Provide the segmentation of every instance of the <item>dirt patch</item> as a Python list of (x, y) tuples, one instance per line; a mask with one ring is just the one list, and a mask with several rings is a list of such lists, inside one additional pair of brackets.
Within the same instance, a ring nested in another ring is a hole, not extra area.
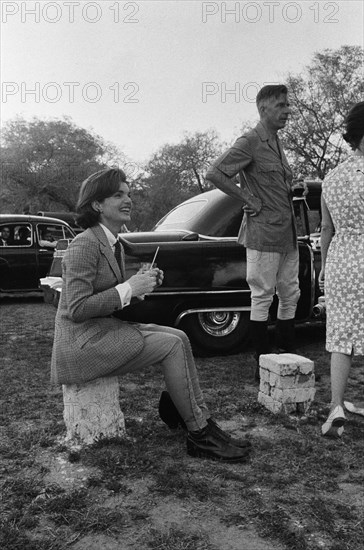
[[(2, 529), (0, 537), (0, 547), (5, 550), (183, 550), (358, 550), (364, 537), (362, 512), (364, 472), (362, 467), (364, 418), (351, 415), (342, 440), (326, 440), (320, 436), (320, 426), (326, 415), (330, 397), (329, 358), (324, 349), (324, 327), (300, 327), (298, 334), (301, 354), (314, 360), (318, 377), (315, 400), (307, 417), (274, 416), (257, 404), (257, 387), (253, 381), (254, 361), (250, 351), (229, 357), (198, 358), (197, 362), (207, 402), (221, 426), (237, 437), (250, 437), (254, 450), (251, 460), (245, 465), (227, 465), (188, 457), (183, 432), (171, 433), (158, 417), (157, 404), (163, 381), (152, 369), (123, 378), (121, 386), (121, 407), (124, 413), (129, 440), (105, 442), (87, 449), (71, 451), (60, 444), (64, 431), (61, 389), (49, 385), (49, 366), (55, 309), (36, 298), (6, 300), (2, 304), (2, 331), (0, 337), (3, 388), (0, 407), (2, 498), (0, 508)], [(364, 361), (357, 358), (348, 385), (347, 398), (357, 404), (361, 399), (364, 383)]]

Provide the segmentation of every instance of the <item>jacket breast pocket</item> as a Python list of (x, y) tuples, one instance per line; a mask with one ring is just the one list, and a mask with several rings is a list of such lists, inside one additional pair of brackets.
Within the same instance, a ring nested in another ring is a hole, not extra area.
[(76, 341), (80, 348), (83, 348), (85, 345), (87, 343), (95, 336), (100, 334), (100, 328), (96, 326), (91, 326), (82, 333), (76, 338)]
[(272, 172), (278, 172), (282, 173), (282, 168), (281, 164), (277, 163), (266, 163), (262, 164), (258, 164), (257, 167), (257, 171), (260, 173), (264, 174)]
[(276, 185), (276, 182), (281, 182), (284, 178), (284, 174), (282, 166), (278, 163), (267, 163), (263, 164), (257, 164), (257, 171), (256, 175), (259, 185), (261, 185), (263, 189), (272, 185)]

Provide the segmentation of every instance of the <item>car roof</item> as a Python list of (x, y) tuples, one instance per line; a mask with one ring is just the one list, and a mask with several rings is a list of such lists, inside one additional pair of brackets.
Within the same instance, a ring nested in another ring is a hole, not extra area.
[(59, 219), (68, 223), (69, 225), (78, 227), (75, 221), (76, 215), (76, 213), (70, 212), (47, 211), (38, 211), (36, 215), (39, 216), (46, 217), (55, 218)]
[[(236, 212), (240, 212), (242, 207), (242, 202), (235, 199), (224, 193), (218, 189), (214, 189), (190, 198), (178, 205), (164, 216), (152, 229), (157, 232), (167, 230), (172, 231), (182, 229), (207, 235), (218, 236), (220, 228), (232, 218)], [(181, 209), (195, 204), (200, 206), (196, 210), (191, 211), (191, 215), (187, 214), (188, 218), (180, 220), (173, 217), (175, 213), (178, 213)]]
[(4, 223), (29, 222), (46, 224), (49, 223), (57, 223), (64, 224), (69, 227), (70, 227), (68, 223), (58, 218), (54, 218), (50, 217), (22, 214), (0, 214), (0, 224)]

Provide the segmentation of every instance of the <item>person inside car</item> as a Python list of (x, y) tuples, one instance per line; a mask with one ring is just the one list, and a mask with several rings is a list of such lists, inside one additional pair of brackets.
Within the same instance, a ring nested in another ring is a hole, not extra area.
[(40, 246), (47, 247), (55, 248), (57, 244), (57, 243), (51, 231), (47, 229), (44, 229), (41, 234), (41, 238), (39, 242)]
[(8, 246), (12, 244), (13, 244), (11, 239), (10, 236), (11, 235), (10, 228), (7, 226), (5, 226), (1, 228), (0, 246)]
[(22, 246), (29, 245), (30, 243), (30, 231), (28, 227), (23, 226), (19, 228), (18, 233), (18, 238), (16, 241), (16, 245)]

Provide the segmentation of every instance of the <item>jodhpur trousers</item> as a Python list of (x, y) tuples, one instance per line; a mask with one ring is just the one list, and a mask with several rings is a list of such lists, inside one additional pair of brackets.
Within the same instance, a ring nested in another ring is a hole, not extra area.
[(268, 320), (269, 310), (274, 294), (277, 294), (279, 300), (278, 313), (278, 319), (285, 320), (294, 318), (297, 304), (300, 294), (298, 275), (299, 265), (298, 247), (288, 253), (268, 252), (264, 252), (251, 249), (247, 249), (247, 282), (251, 291), (251, 320), (256, 321), (264, 321)]

